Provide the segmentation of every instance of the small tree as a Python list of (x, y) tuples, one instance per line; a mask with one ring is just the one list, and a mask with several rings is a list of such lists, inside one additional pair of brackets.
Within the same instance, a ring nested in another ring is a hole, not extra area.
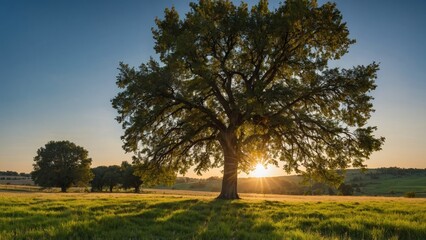
[(135, 170), (134, 166), (133, 166), (126, 161), (123, 161), (121, 165), (122, 177), (122, 187), (126, 189), (130, 188), (134, 188), (134, 193), (139, 193), (140, 192), (140, 188), (143, 182), (139, 176), (135, 175)]
[(165, 18), (156, 20), (157, 27), (153, 29), (155, 49), (162, 63), (152, 60), (136, 69), (120, 63), (117, 85), (123, 90), (111, 101), (118, 114), (117, 119), (125, 130), (123, 138), (126, 152), (132, 152), (153, 171), (160, 170), (148, 174), (160, 176), (163, 170), (185, 173), (192, 165), (199, 174), (213, 167), (223, 167), (222, 189), (219, 198), (228, 199), (238, 198), (237, 177), (239, 171), (249, 172), (258, 162), (278, 165), (281, 160), (286, 172), (305, 173), (329, 181), (340, 181), (335, 170), (350, 167), (364, 167), (363, 163), (373, 151), (380, 150), (384, 139), (374, 136), (375, 127), (366, 125), (373, 109), (369, 92), (376, 88), (375, 81), (378, 65), (356, 66), (350, 69), (329, 68), (329, 61), (339, 59), (355, 41), (349, 38), (349, 31), (334, 3), (326, 3), (320, 7), (315, 0), (287, 0), (274, 10), (268, 9), (268, 1), (262, 0), (250, 9), (245, 2), (237, 6), (226, 0), (202, 0), (190, 4), (191, 10), (182, 19), (174, 8), (165, 10)]
[(62, 192), (66, 192), (68, 188), (75, 184), (80, 186), (87, 185), (92, 178), (92, 174), (90, 170), (91, 160), (88, 156), (88, 151), (81, 147), (69, 141), (50, 141), (45, 146), (38, 149), (36, 158), (34, 156), (34, 171), (30, 174), (35, 183), (44, 187), (60, 187)]
[(106, 185), (104, 181), (104, 176), (107, 171), (108, 167), (106, 166), (99, 166), (97, 167), (92, 169), (93, 177), (93, 178), (91, 181), (91, 185), (92, 191), (102, 191), (104, 186)]
[(415, 198), (416, 197), (416, 193), (414, 192), (406, 192), (404, 195), (404, 197), (411, 198)]
[(122, 178), (120, 166), (116, 165), (111, 165), (113, 166), (108, 166), (103, 176), (103, 183), (107, 186), (108, 186), (110, 192), (112, 192), (113, 188), (122, 182)]
[(348, 184), (342, 183), (338, 188), (339, 193), (344, 196), (348, 196), (353, 195), (354, 191), (353, 187), (352, 186)]

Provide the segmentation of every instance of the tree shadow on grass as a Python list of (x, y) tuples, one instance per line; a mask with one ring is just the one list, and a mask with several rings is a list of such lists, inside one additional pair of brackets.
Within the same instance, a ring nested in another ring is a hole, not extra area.
[(131, 208), (134, 212), (129, 211), (125, 214), (111, 214), (101, 217), (95, 221), (83, 222), (74, 226), (70, 229), (66, 231), (59, 231), (51, 238), (65, 239), (74, 238), (81, 239), (94, 238), (117, 239), (280, 239), (282, 238), (274, 232), (274, 227), (272, 222), (257, 222), (254, 214), (245, 210), (250, 206), (244, 203), (219, 200), (208, 201), (189, 199), (191, 200), (167, 201), (145, 206), (139, 210)]
[(6, 231), (15, 231), (14, 235), (9, 234), (4, 238), (29, 239), (165, 239), (293, 239), (317, 238), (388, 239), (396, 236), (400, 239), (423, 239), (426, 235), (425, 229), (413, 226), (370, 221), (352, 221), (350, 213), (354, 211), (353, 208), (331, 204), (323, 204), (307, 203), (299, 204), (276, 201), (247, 202), (243, 201), (204, 200), (179, 198), (151, 199), (136, 200), (109, 200), (71, 205), (55, 202), (32, 206), (29, 212), (22, 211), (6, 212), (0, 213), (0, 217), (3, 221)]

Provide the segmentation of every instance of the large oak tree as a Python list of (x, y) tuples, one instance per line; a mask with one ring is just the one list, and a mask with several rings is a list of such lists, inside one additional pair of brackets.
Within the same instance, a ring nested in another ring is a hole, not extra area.
[(251, 8), (246, 4), (235, 5), (230, 1), (201, 0), (190, 4), (191, 10), (182, 18), (174, 8), (165, 10), (164, 18), (156, 20), (156, 26), (153, 30), (156, 51), (159, 55), (160, 63), (152, 59), (136, 69), (121, 62), (116, 84), (123, 90), (111, 101), (118, 114), (117, 119), (125, 130), (123, 138), (126, 152), (134, 152), (138, 159), (159, 169), (168, 168), (184, 174), (192, 165), (198, 174), (213, 167), (223, 167), (223, 182), (219, 199), (237, 199), (237, 175), (239, 171), (249, 171), (257, 162), (277, 164), (281, 161), (287, 172), (303, 173), (316, 178), (331, 181), (337, 180), (334, 170), (350, 167), (364, 167), (363, 163), (372, 152), (380, 149), (384, 139), (373, 135), (376, 128), (366, 124), (372, 110), (371, 91), (376, 88), (375, 82), (378, 65), (374, 63), (349, 69), (329, 68), (329, 61), (339, 59), (355, 41), (349, 38), (349, 32), (335, 4), (329, 2), (319, 7), (315, 1), (301, 0), (289, 0), (273, 10), (269, 9), (268, 2), (263, 0)]
[(45, 146), (38, 149), (37, 154), (34, 158), (35, 163), (33, 164), (34, 170), (31, 174), (32, 178), (36, 184), (45, 187), (60, 187), (62, 192), (66, 192), (68, 188), (74, 185), (79, 186), (86, 186), (93, 177), (90, 167), (92, 160), (88, 156), (88, 151), (81, 147), (69, 141), (50, 141)]

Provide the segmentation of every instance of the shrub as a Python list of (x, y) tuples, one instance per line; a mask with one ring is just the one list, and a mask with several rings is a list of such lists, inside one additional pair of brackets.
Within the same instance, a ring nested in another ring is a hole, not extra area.
[(192, 183), (189, 188), (194, 189), (198, 189), (206, 187), (206, 183), (202, 182), (195, 182), (197, 183)]
[(406, 192), (404, 196), (408, 198), (415, 198), (416, 193), (414, 192)]
[(342, 183), (339, 187), (338, 189), (339, 193), (339, 195), (350, 196), (348, 195), (353, 195), (354, 191), (353, 187), (350, 185), (349, 185)]

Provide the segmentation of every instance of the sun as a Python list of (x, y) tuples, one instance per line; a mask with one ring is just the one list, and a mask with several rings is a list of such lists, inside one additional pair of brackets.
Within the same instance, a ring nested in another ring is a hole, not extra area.
[(251, 175), (257, 178), (266, 177), (268, 173), (268, 172), (264, 165), (263, 165), (259, 163), (258, 163), (255, 168), (252, 172)]

